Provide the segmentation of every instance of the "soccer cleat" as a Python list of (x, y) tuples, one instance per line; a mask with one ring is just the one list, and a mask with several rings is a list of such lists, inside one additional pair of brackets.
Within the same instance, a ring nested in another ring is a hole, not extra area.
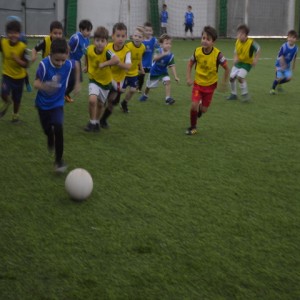
[(171, 105), (175, 103), (175, 101), (172, 97), (168, 97), (165, 101), (165, 102), (167, 105)]
[(277, 90), (279, 93), (283, 93), (284, 91), (281, 85), (279, 84), (277, 88)]
[(54, 168), (55, 168), (55, 172), (58, 173), (64, 173), (66, 171), (67, 167), (67, 165), (63, 162), (65, 161), (59, 161), (61, 162), (56, 162)]
[(276, 93), (275, 89), (271, 89), (269, 93), (271, 94), (269, 95), (275, 95)]
[(233, 94), (231, 94), (225, 99), (230, 100), (237, 100), (237, 95)]
[(187, 127), (186, 134), (187, 135), (194, 135), (198, 132), (197, 131), (196, 127), (189, 127), (188, 129)]
[(100, 128), (99, 124), (93, 124), (90, 122), (89, 122), (84, 129), (84, 131), (89, 132), (97, 132), (101, 129)]
[(10, 101), (8, 102), (4, 102), (3, 105), (0, 110), (0, 118), (4, 116), (6, 113), (11, 103)]
[(120, 107), (121, 105), (121, 109), (124, 113), (128, 113), (129, 112), (127, 104), (128, 103), (124, 100), (122, 101)]
[(109, 127), (109, 125), (106, 120), (100, 120), (100, 126), (104, 129), (108, 129)]
[(19, 120), (19, 115), (17, 114), (12, 114), (12, 118), (11, 122), (13, 123), (17, 123), (21, 120)]
[(26, 87), (27, 92), (32, 92), (32, 88), (30, 83), (28, 83), (27, 82)]
[(250, 97), (248, 93), (243, 95), (242, 96), (241, 102), (242, 100), (242, 102), (246, 102), (250, 101), (251, 98)]
[(144, 94), (138, 99), (141, 101), (146, 101), (148, 98), (148, 96)]
[(65, 102), (69, 103), (73, 103), (74, 102), (74, 98), (73, 100), (69, 95), (65, 95), (64, 100), (65, 98)]

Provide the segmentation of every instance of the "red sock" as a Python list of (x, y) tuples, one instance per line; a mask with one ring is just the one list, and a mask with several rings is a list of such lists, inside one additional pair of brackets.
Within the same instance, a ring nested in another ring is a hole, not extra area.
[(197, 123), (198, 116), (198, 112), (193, 110), (190, 110), (190, 119), (191, 127), (196, 127)]

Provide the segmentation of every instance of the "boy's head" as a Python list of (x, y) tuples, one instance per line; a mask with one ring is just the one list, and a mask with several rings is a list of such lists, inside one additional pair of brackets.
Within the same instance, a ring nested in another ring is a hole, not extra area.
[(101, 26), (99, 28), (98, 26), (94, 32), (94, 45), (95, 45), (98, 52), (102, 52), (106, 45), (107, 45), (109, 36), (109, 32), (108, 31), (105, 27)]
[(167, 5), (165, 4), (164, 3), (162, 7), (164, 11), (165, 10), (167, 9)]
[(121, 48), (123, 47), (127, 38), (127, 28), (125, 24), (121, 22), (117, 23), (113, 26), (112, 36), (113, 42), (116, 47)]
[(250, 31), (249, 27), (245, 24), (242, 24), (237, 27), (237, 40), (238, 38), (241, 42), (245, 42), (247, 40), (248, 36), (248, 35)]
[(141, 44), (144, 38), (144, 28), (141, 26), (137, 26), (132, 36), (132, 39), (135, 45), (138, 46)]
[(151, 23), (149, 22), (145, 22), (144, 25), (144, 34), (146, 39), (147, 37), (147, 39), (153, 35), (153, 28)]
[(60, 68), (64, 64), (67, 59), (69, 54), (69, 50), (68, 45), (66, 40), (62, 38), (58, 38), (54, 40), (53, 40), (51, 44), (50, 53), (51, 61), (53, 65), (57, 68)]
[(12, 44), (16, 44), (19, 40), (21, 32), (21, 23), (18, 21), (15, 20), (7, 22), (6, 27), (6, 33), (7, 37), (10, 41)]
[(50, 36), (52, 40), (59, 38), (62, 38), (63, 36), (63, 26), (61, 22), (57, 21), (53, 21), (50, 25)]
[(172, 40), (171, 36), (170, 36), (167, 34), (162, 34), (159, 39), (159, 43), (160, 43), (162, 49), (166, 52), (170, 51), (171, 49), (172, 44)]
[(295, 44), (296, 42), (298, 37), (297, 32), (294, 30), (290, 30), (289, 32), (288, 30), (287, 36), (287, 40), (290, 46), (296, 45)]
[(93, 26), (91, 22), (91, 21), (84, 19), (85, 20), (81, 20), (79, 24), (79, 30), (83, 35), (85, 37), (89, 37), (93, 28)]
[(190, 5), (188, 5), (187, 8), (190, 12), (192, 10), (192, 6)]
[(215, 40), (216, 42), (217, 36), (217, 32), (214, 27), (209, 26), (205, 26), (203, 29), (201, 39), (201, 43), (202, 47), (208, 51), (213, 47)]

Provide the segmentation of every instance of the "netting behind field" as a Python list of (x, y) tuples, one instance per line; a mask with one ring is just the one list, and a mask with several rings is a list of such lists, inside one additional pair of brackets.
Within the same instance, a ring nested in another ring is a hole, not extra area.
[(160, 11), (164, 2), (167, 6), (167, 10), (169, 15), (168, 25), (167, 29), (169, 34), (173, 37), (183, 37), (185, 28), (184, 23), (184, 16), (188, 5), (192, 5), (192, 11), (194, 15), (194, 26), (193, 30), (196, 37), (200, 37), (202, 30), (205, 25), (210, 25), (215, 26), (216, 22), (216, 1), (208, 0), (188, 0), (190, 1), (182, 0), (159, 0), (158, 2)]
[(227, 5), (227, 37), (235, 37), (236, 33), (236, 29), (239, 24), (244, 23), (250, 27), (250, 35), (257, 36), (282, 36), (286, 35), (288, 30), (294, 26), (294, 0), (284, 0), (286, 1), (278, 0), (246, 0), (240, 1), (232, 0), (228, 0)]

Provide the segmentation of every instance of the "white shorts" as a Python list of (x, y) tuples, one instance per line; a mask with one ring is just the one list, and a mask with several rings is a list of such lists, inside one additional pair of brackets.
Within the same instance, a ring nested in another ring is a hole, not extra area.
[(248, 73), (248, 71), (242, 68), (238, 68), (234, 66), (233, 66), (231, 70), (230, 77), (230, 78), (234, 78), (239, 77), (244, 79), (244, 77), (245, 79)]
[(116, 80), (112, 80), (112, 84), (113, 88), (114, 91), (122, 93), (126, 91), (125, 90), (123, 87), (125, 79), (124, 77), (124, 80), (123, 80), (119, 82), (114, 81)]
[(150, 76), (149, 74), (146, 84), (147, 88), (154, 88), (158, 87), (159, 81), (162, 81), (164, 85), (166, 81), (170, 81), (170, 77), (168, 76), (162, 77), (164, 78), (159, 78), (150, 80)]
[(96, 95), (98, 100), (102, 102), (103, 103), (105, 103), (107, 99), (108, 95), (110, 91), (111, 90), (106, 90), (97, 85), (98, 84), (93, 83), (89, 83), (89, 95)]

